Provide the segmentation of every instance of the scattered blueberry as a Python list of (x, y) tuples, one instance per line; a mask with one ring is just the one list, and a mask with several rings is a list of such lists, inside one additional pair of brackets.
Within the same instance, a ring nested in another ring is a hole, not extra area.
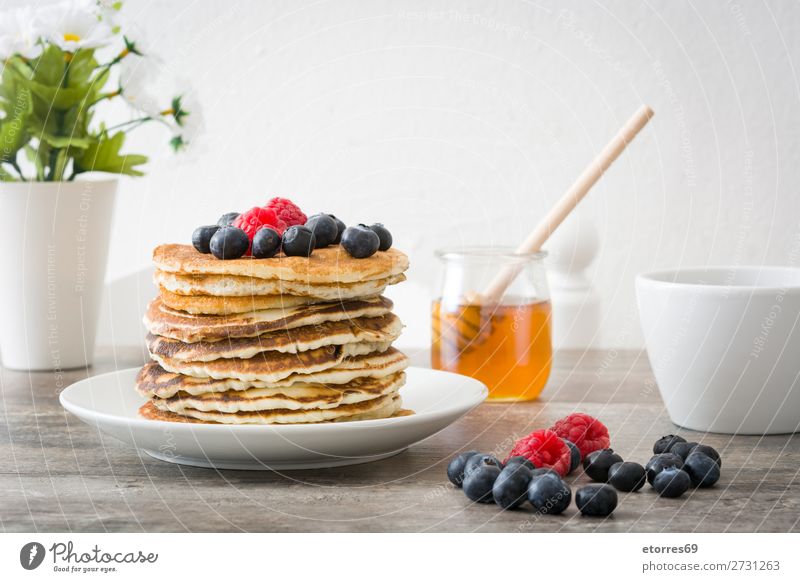
[(500, 473), (494, 482), (492, 490), (492, 495), (494, 500), (497, 505), (504, 509), (514, 509), (523, 503), (527, 499), (528, 486), (531, 480), (530, 469), (522, 463), (507, 465)]
[(537, 511), (544, 514), (561, 514), (569, 505), (572, 498), (572, 493), (570, 487), (559, 477), (548, 478), (532, 479), (527, 490), (527, 498)]
[(581, 513), (588, 516), (607, 516), (611, 514), (617, 506), (618, 498), (616, 491), (613, 487), (605, 484), (592, 484), (583, 487), (576, 492), (576, 504)]
[(463, 487), (464, 492), (469, 499), (473, 501), (488, 503), (493, 500), (492, 493), (494, 484), (501, 472), (500, 468), (494, 465), (483, 464), (479, 466), (470, 472), (466, 472)]
[(693, 486), (704, 488), (713, 486), (720, 479), (720, 468), (716, 461), (704, 453), (695, 451), (688, 455), (683, 465), (683, 469), (689, 476)]
[(570, 465), (568, 473), (572, 473), (581, 463), (581, 456), (580, 451), (576, 445), (571, 441), (567, 439), (562, 439), (567, 446), (569, 447), (570, 451)]
[(670, 452), (672, 446), (677, 443), (682, 442), (686, 442), (685, 438), (675, 435), (668, 435), (662, 437), (656, 441), (653, 447), (653, 454), (659, 454), (667, 452)]
[(671, 498), (679, 497), (688, 490), (691, 484), (691, 480), (688, 473), (676, 467), (667, 467), (658, 473), (654, 479), (653, 486), (656, 491), (660, 496)]
[(608, 483), (618, 490), (626, 492), (636, 491), (642, 488), (646, 482), (646, 472), (644, 467), (638, 463), (634, 462), (617, 462), (610, 467), (608, 471)]
[(315, 234), (316, 248), (324, 248), (334, 243), (338, 235), (338, 227), (336, 221), (330, 216), (326, 214), (317, 214), (310, 217), (304, 225)]
[(554, 476), (560, 478), (562, 477), (556, 471), (550, 468), (542, 467), (544, 468), (538, 468), (531, 471), (532, 478), (535, 479), (544, 476)]
[(270, 258), (276, 255), (280, 248), (281, 244), (281, 237), (279, 233), (272, 228), (266, 226), (259, 229), (254, 236), (252, 244), (252, 256), (259, 259)]
[(507, 467), (512, 465), (521, 464), (525, 466), (532, 471), (537, 468), (530, 460), (523, 456), (516, 456), (512, 457), (505, 462), (504, 466)]
[(210, 239), (209, 247), (212, 254), (217, 258), (223, 260), (237, 259), (243, 256), (247, 251), (250, 245), (250, 241), (246, 233), (241, 229), (231, 226), (226, 226), (218, 229), (214, 235)]
[(287, 256), (300, 256), (307, 257), (311, 255), (316, 243), (314, 234), (307, 226), (296, 225), (288, 228), (284, 232), (282, 241), (283, 251)]
[(691, 453), (693, 448), (699, 444), (696, 442), (677, 442), (668, 451), (679, 456), (685, 460), (687, 456)]
[(377, 234), (367, 227), (362, 225), (347, 227), (342, 235), (341, 244), (350, 255), (358, 259), (371, 257), (377, 251), (380, 245), (380, 240)]
[(217, 224), (218, 226), (222, 227), (226, 226), (230, 226), (241, 213), (235, 212), (230, 212), (223, 215), (218, 219)]
[(692, 449), (691, 453), (702, 453), (712, 458), (718, 464), (720, 468), (722, 463), (720, 454), (712, 447), (707, 445), (699, 444)]
[(468, 477), (470, 473), (482, 466), (489, 465), (497, 467), (500, 471), (505, 466), (496, 457), (486, 454), (472, 455), (465, 463), (464, 470), (464, 478)]
[(206, 254), (211, 252), (210, 247), (210, 241), (212, 237), (220, 228), (218, 225), (204, 225), (206, 226), (201, 226), (194, 230), (192, 237), (192, 243), (196, 250), (202, 253)]
[(614, 452), (612, 449), (602, 449), (593, 452), (586, 456), (583, 462), (584, 470), (592, 480), (600, 482), (607, 482), (609, 469), (613, 464), (623, 461), (622, 457)]
[(379, 238), (379, 246), (378, 250), (382, 251), (386, 251), (392, 246), (393, 240), (392, 236), (388, 229), (386, 229), (384, 225), (380, 223), (377, 223), (367, 227), (371, 230), (377, 234)]
[(337, 223), (337, 235), (332, 244), (340, 244), (342, 236), (346, 228), (346, 226), (343, 221), (342, 221), (332, 214), (327, 214)]
[(447, 470), (448, 479), (457, 487), (462, 487), (464, 476), (464, 470), (466, 462), (471, 456), (480, 454), (479, 451), (472, 450), (459, 454), (452, 459), (448, 465)]
[(656, 454), (649, 460), (645, 467), (648, 482), (653, 486), (655, 477), (663, 470), (670, 467), (675, 467), (679, 469), (683, 466), (683, 460), (677, 455), (668, 452), (666, 453)]

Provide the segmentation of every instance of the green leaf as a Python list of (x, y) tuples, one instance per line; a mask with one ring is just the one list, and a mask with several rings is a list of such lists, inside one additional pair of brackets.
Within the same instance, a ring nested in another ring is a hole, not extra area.
[(40, 144), (39, 148), (34, 148), (30, 145), (25, 146), (24, 151), (28, 160), (34, 165), (38, 181), (43, 181), (45, 176), (45, 169), (48, 152), (48, 148)]
[(72, 147), (74, 148), (85, 149), (89, 147), (93, 140), (89, 137), (63, 136), (58, 136), (44, 133), (39, 136), (41, 140), (56, 149), (68, 148)]
[(8, 172), (1, 166), (0, 167), (0, 181), (8, 182), (11, 181), (16, 181), (16, 178)]
[(30, 92), (24, 88), (19, 88), (16, 95), (15, 106), (6, 112), (6, 116), (0, 123), (0, 163), (14, 160), (18, 151), (30, 140), (27, 123), (32, 111), (32, 101)]
[(76, 52), (74, 56), (67, 66), (68, 74), (68, 86), (79, 85), (83, 85), (87, 83), (97, 67), (98, 63), (94, 58), (94, 50), (90, 49), (81, 49)]
[(63, 52), (57, 45), (49, 44), (40, 56), (32, 62), (32, 67), (34, 71), (34, 80), (41, 85), (56, 87), (61, 85), (65, 69), (65, 57)]
[(98, 141), (92, 144), (78, 156), (74, 160), (75, 173), (92, 171), (105, 172), (138, 176), (142, 176), (144, 173), (134, 168), (145, 163), (149, 160), (146, 156), (130, 154), (126, 155), (120, 155), (120, 150), (124, 144), (125, 134), (121, 131), (110, 137), (104, 134), (100, 136)]

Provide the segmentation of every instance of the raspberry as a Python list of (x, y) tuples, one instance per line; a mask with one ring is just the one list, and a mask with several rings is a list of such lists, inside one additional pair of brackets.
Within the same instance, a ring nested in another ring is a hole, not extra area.
[(563, 476), (567, 475), (570, 467), (570, 449), (558, 435), (550, 430), (537, 430), (518, 440), (509, 454), (506, 461), (515, 456), (523, 456), (533, 463), (538, 468), (551, 468)]
[(286, 198), (274, 197), (265, 205), (265, 208), (273, 210), (276, 214), (278, 218), (284, 222), (286, 226), (303, 225), (307, 222), (307, 217), (296, 204)]
[(251, 254), (252, 241), (257, 231), (264, 226), (268, 226), (273, 228), (281, 234), (286, 229), (286, 225), (277, 215), (275, 211), (267, 208), (258, 207), (254, 207), (235, 218), (232, 226), (242, 229), (247, 235), (250, 241), (250, 246), (247, 251), (247, 255)]
[(583, 458), (592, 452), (610, 447), (610, 441), (608, 429), (598, 420), (584, 413), (574, 413), (555, 422), (551, 430), (561, 437), (571, 441), (577, 446)]

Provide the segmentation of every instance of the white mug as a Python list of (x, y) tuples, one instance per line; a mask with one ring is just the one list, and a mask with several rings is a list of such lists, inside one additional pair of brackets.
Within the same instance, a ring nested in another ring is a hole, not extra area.
[(636, 280), (637, 303), (648, 355), (660, 392), (672, 421), (679, 426), (695, 430), (735, 434), (772, 434), (797, 432), (800, 428), (800, 269), (789, 267), (709, 267), (657, 271), (639, 275)]

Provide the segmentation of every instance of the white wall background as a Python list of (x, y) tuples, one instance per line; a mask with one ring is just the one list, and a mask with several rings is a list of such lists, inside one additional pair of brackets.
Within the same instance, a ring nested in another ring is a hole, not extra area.
[[(640, 346), (633, 285), (635, 273), (659, 267), (713, 264), (791, 264), (797, 257), (800, 220), (800, 3), (788, 1), (476, 1), (157, 1), (127, 0), (126, 13), (173, 72), (191, 80), (204, 104), (208, 130), (197, 152), (182, 158), (163, 152), (150, 164), (148, 177), (124, 182), (115, 220), (109, 272), (113, 280), (147, 267), (151, 247), (165, 241), (187, 241), (195, 225), (212, 222), (224, 211), (246, 209), (276, 194), (292, 197), (310, 212), (331, 211), (351, 222), (385, 221), (413, 262), (408, 282), (392, 293), (408, 326), (404, 343), (422, 345), (428, 338), (428, 306), (437, 270), (432, 250), (447, 244), (517, 242), (641, 102), (650, 104), (658, 115), (591, 194), (579, 219), (595, 224), (602, 242), (589, 276), (602, 297), (602, 332), (595, 345)], [(148, 130), (131, 141), (131, 150), (150, 148), (164, 137)], [(114, 325), (139, 317), (118, 300)]]

